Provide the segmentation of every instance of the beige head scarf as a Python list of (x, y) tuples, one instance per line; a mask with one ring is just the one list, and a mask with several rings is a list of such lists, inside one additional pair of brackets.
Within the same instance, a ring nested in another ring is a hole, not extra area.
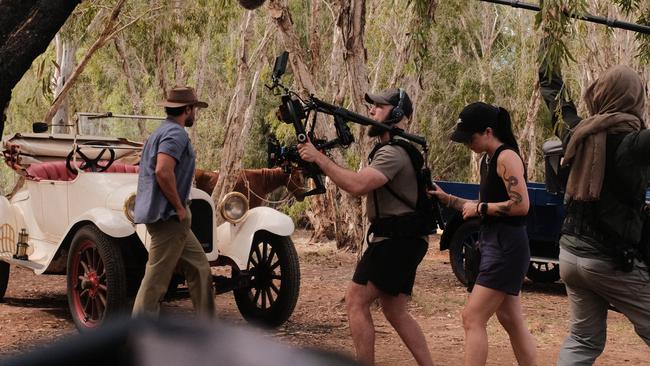
[(646, 97), (643, 83), (637, 72), (626, 66), (616, 66), (609, 69), (597, 80), (588, 87), (584, 96), (591, 117), (584, 119), (575, 127), (565, 153), (564, 164), (572, 166), (567, 185), (566, 194), (568, 198), (581, 201), (591, 201), (599, 199), (604, 178), (606, 157), (606, 134), (624, 133), (640, 130), (643, 125), (643, 117)]

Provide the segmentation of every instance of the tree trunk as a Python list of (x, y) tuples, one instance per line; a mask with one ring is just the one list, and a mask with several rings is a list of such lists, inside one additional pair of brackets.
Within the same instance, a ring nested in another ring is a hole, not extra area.
[[(315, 92), (313, 77), (306, 66), (299, 41), (294, 29), (290, 14), (288, 10), (286, 0), (270, 0), (268, 4), (269, 14), (280, 32), (283, 42), (284, 48), (288, 51), (290, 56), (289, 61), (293, 70), (294, 82), (300, 94), (304, 97)], [(334, 210), (331, 205), (333, 201), (326, 199), (326, 195), (319, 195), (315, 196), (311, 196), (311, 212), (308, 216), (314, 229), (312, 240), (319, 241), (325, 239), (333, 240), (335, 229), (335, 221)], [(323, 123), (318, 123), (315, 132), (317, 136), (329, 138), (333, 137), (331, 133), (323, 128)], [(333, 151), (333, 158), (339, 164), (342, 160), (339, 152)], [(328, 188), (332, 185), (327, 183)]]
[[(58, 97), (69, 79), (75, 66), (75, 52), (76, 48), (73, 42), (61, 39), (58, 34), (55, 38), (55, 44), (57, 60), (57, 67), (54, 74), (53, 82), (55, 86), (54, 97)], [(52, 131), (55, 133), (67, 133), (70, 131), (69, 127), (68, 102), (67, 98), (63, 98), (60, 106), (53, 118), (52, 123)]]
[(287, 6), (287, 0), (270, 0), (268, 6), (270, 15), (280, 31), (285, 49), (289, 54), (289, 59), (293, 72), (294, 82), (299, 89), (298, 93), (305, 97), (310, 94), (314, 94), (315, 92), (313, 77), (309, 72), (309, 70), (304, 61), (306, 59), (303, 55), (303, 51), (300, 45), (298, 37), (293, 26), (293, 22)]
[[(127, 91), (130, 97), (132, 105), (132, 113), (135, 115), (141, 115), (143, 110), (143, 104), (142, 97), (138, 90), (130, 63), (126, 53), (126, 47), (123, 37), (117, 36), (114, 40), (114, 44), (120, 60), (127, 83)], [(141, 136), (146, 136), (145, 121), (138, 121), (138, 128)]]
[(119, 0), (117, 4), (115, 5), (102, 33), (89, 49), (87, 53), (74, 70), (60, 92), (55, 98), (51, 106), (44, 119), (47, 122), (51, 121), (59, 107), (67, 95), (67, 93), (76, 80), (83, 71), (95, 52), (100, 48), (108, 41), (115, 37), (117, 32), (123, 28), (118, 30), (116, 26), (119, 15), (126, 0)]
[[(202, 95), (203, 90), (205, 82), (206, 67), (208, 62), (207, 59), (210, 48), (211, 42), (210, 38), (206, 35), (203, 41), (202, 40), (199, 56), (197, 60), (195, 88), (197, 95)], [(191, 139), (195, 144), (198, 140), (198, 129), (194, 127), (191, 131)]]
[[(367, 54), (364, 43), (366, 4), (365, 0), (339, 0), (337, 4), (338, 8), (336, 27), (341, 33), (342, 38), (343, 54), (345, 62), (348, 85), (348, 90), (352, 104), (351, 110), (361, 114), (365, 114), (365, 109), (364, 95), (369, 89), (367, 62)], [(363, 247), (367, 223), (365, 212), (365, 199), (354, 197), (338, 189), (337, 195), (339, 204), (336, 211), (336, 221), (338, 225), (336, 232), (337, 248), (346, 247), (358, 251)], [(359, 127), (358, 143), (354, 148), (361, 158), (360, 170), (366, 163), (365, 158), (370, 150), (370, 141), (367, 137), (365, 127)]]
[(310, 17), (309, 34), (310, 69), (309, 70), (312, 75), (317, 75), (320, 68), (320, 54), (321, 40), (319, 30), (319, 23), (321, 14), (320, 10), (321, 0), (312, 0), (311, 5)]
[[(175, 85), (180, 86), (186, 85), (186, 77), (181, 57), (174, 57), (174, 79)], [(185, 1), (177, 0), (173, 0), (173, 9), (174, 15), (176, 19), (176, 23), (180, 26), (183, 22), (182, 18), (182, 14)], [(187, 49), (187, 44), (186, 37), (184, 37), (180, 34), (177, 33), (174, 41), (178, 49)]]
[[(226, 129), (222, 151), (219, 177), (212, 193), (212, 198), (217, 205), (225, 194), (232, 191), (237, 179), (237, 174), (241, 169), (241, 163), (244, 152), (245, 142), (248, 137), (253, 118), (260, 72), (263, 65), (258, 54), (266, 45), (270, 37), (271, 24), (269, 22), (264, 36), (257, 48), (251, 55), (249, 51), (255, 16), (253, 10), (245, 13), (240, 32), (241, 42), (238, 57), (238, 69), (235, 90), (230, 103), (226, 120)], [(250, 86), (249, 84), (250, 76), (252, 67), (256, 67)], [(223, 218), (217, 217), (219, 222)]]
[(5, 113), (11, 99), (11, 93), (14, 87), (30, 67), (34, 59), (46, 50), (50, 42), (81, 0), (0, 0), (0, 49), (0, 137), (4, 131)]
[(522, 159), (527, 163), (527, 175), (529, 180), (534, 180), (537, 155), (536, 132), (536, 121), (541, 99), (540, 93), (539, 82), (536, 80), (528, 105), (526, 119), (524, 128), (518, 140), (522, 142), (520, 147), (522, 155)]
[(346, 72), (345, 65), (343, 61), (343, 53), (344, 47), (342, 43), (343, 39), (342, 30), (338, 27), (334, 27), (332, 39), (332, 48), (329, 63), (330, 67), (328, 81), (326, 84), (327, 91), (326, 95), (331, 95), (333, 104), (337, 105), (341, 105), (345, 98), (345, 90), (344, 84), (346, 77)]
[(166, 61), (165, 56), (164, 48), (162, 42), (160, 38), (161, 29), (164, 25), (162, 23), (158, 23), (154, 32), (155, 33), (153, 46), (155, 69), (155, 77), (161, 92), (161, 99), (165, 98), (167, 94), (168, 85), (164, 66)]

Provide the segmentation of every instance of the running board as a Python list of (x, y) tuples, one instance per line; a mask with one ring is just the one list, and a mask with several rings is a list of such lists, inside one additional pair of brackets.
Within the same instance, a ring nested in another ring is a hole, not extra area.
[(215, 292), (216, 295), (221, 294), (235, 290), (235, 289), (251, 287), (251, 275), (245, 271), (241, 271), (239, 275), (233, 275), (233, 277), (228, 277), (217, 275), (213, 275), (213, 280)]
[(0, 260), (17, 266), (32, 270), (33, 271), (40, 271), (44, 269), (44, 266), (40, 264), (27, 260), (22, 260), (16, 259), (9, 255), (0, 255)]
[(530, 261), (532, 262), (551, 263), (559, 265), (559, 259), (548, 258), (544, 257), (532, 257), (531, 255)]

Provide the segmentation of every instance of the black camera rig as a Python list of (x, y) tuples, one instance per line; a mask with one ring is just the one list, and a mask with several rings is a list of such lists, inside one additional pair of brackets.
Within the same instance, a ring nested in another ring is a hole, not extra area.
[[(311, 141), (318, 150), (324, 151), (337, 147), (346, 148), (354, 142), (354, 137), (349, 128), (348, 121), (367, 126), (374, 126), (395, 136), (400, 136), (421, 146), (426, 157), (428, 149), (426, 141), (423, 137), (405, 132), (403, 129), (383, 124), (339, 106), (333, 105), (319, 99), (312, 94), (305, 100), (301, 99), (299, 95), (282, 84), (280, 79), (285, 72), (289, 54), (286, 51), (276, 58), (272, 76), (272, 84), (266, 87), (273, 91), (281, 91), (277, 94), (281, 96), (281, 104), (279, 108), (278, 118), (282, 121), (293, 126), (298, 143)], [(268, 143), (268, 167), (283, 166), (287, 173), (293, 166), (303, 169), (305, 176), (313, 180), (315, 184), (315, 188), (303, 194), (303, 197), (313, 195), (325, 193), (325, 188), (322, 178), (322, 172), (316, 164), (307, 162), (301, 159), (296, 146), (281, 146), (276, 139), (270, 139)], [(318, 112), (333, 116), (337, 137), (330, 140), (317, 138), (314, 133)], [(312, 121), (308, 132), (306, 126), (311, 116)]]

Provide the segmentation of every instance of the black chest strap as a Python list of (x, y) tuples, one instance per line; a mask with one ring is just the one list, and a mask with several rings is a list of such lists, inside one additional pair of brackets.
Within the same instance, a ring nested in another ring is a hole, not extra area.
[[(412, 144), (404, 140), (398, 139), (392, 139), (387, 142), (379, 143), (375, 145), (368, 158), (369, 163), (371, 162), (378, 150), (387, 145), (396, 145), (402, 147), (407, 153), (414, 168), (415, 178), (418, 185), (418, 193), (421, 188), (419, 180), (417, 176), (418, 172), (422, 167), (424, 162), (422, 155)], [(405, 198), (395, 192), (387, 183), (383, 186), (391, 195), (411, 209), (416, 210), (417, 208), (417, 203), (414, 205)], [(377, 195), (377, 189), (373, 191), (373, 197), (375, 212), (375, 217), (376, 219), (380, 217), (379, 205)]]

